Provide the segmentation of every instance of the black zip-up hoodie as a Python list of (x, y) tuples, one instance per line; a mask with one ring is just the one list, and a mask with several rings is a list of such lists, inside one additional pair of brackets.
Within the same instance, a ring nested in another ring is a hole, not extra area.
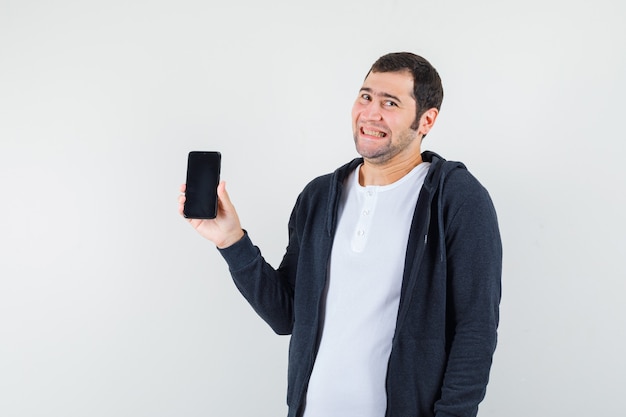
[[(431, 163), (417, 202), (409, 236), (399, 308), (386, 379), (387, 403), (386, 417), (475, 416), (485, 393), (496, 343), (501, 289), (502, 249), (495, 210), (488, 193), (461, 163), (446, 161), (436, 154), (428, 151), (422, 154), (423, 160)], [(268, 264), (246, 234), (239, 242), (220, 251), (227, 262), (236, 285), (258, 314), (279, 334), (291, 334), (288, 371), (288, 417), (301, 416), (319, 342), (324, 289), (326, 285), (329, 258), (335, 230), (338, 205), (346, 176), (361, 163), (363, 159), (355, 159), (332, 173), (317, 178), (308, 184), (298, 198), (289, 221), (289, 241), (285, 255), (277, 270)]]

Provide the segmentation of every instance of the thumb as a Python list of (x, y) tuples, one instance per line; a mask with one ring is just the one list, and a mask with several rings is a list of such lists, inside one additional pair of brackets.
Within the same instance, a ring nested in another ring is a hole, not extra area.
[(218, 184), (217, 193), (219, 202), (222, 207), (225, 211), (234, 211), (234, 207), (226, 190), (226, 184), (223, 180)]

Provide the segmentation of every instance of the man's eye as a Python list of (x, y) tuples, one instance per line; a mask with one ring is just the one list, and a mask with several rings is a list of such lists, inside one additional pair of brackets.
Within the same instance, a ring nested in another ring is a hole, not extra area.
[(370, 101), (371, 99), (370, 95), (368, 94), (362, 94), (361, 97), (363, 100)]
[(388, 100), (384, 102), (384, 105), (388, 107), (393, 107), (398, 105), (394, 102), (390, 100)]

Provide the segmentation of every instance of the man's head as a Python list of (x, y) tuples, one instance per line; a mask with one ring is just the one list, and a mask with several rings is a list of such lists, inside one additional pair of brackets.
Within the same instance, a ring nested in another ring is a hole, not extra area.
[(416, 118), (411, 128), (417, 129), (420, 118), (425, 111), (431, 108), (440, 109), (443, 98), (443, 87), (438, 73), (434, 67), (424, 58), (415, 54), (407, 52), (388, 53), (379, 58), (372, 66), (367, 75), (373, 72), (401, 72), (408, 71), (411, 75), (413, 79), (413, 97), (417, 103)]
[(357, 151), (369, 164), (384, 165), (412, 158), (416, 160), (421, 156), (421, 139), (430, 131), (437, 117), (443, 94), (440, 78), (435, 70), (425, 59), (411, 53), (394, 53), (383, 56), (376, 61), (366, 76), (352, 110), (353, 133)]

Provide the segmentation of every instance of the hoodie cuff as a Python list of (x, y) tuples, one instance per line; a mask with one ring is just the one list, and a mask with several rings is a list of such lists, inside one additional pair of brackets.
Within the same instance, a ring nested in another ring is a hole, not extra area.
[(227, 263), (231, 271), (235, 271), (243, 268), (253, 262), (260, 254), (259, 249), (253, 245), (246, 230), (244, 230), (244, 235), (240, 240), (225, 248), (217, 248)]

